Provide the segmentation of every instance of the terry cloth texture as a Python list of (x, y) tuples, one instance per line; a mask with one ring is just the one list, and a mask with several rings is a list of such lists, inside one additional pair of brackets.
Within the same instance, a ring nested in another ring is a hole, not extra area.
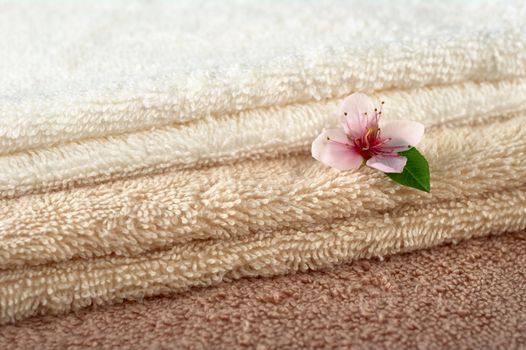
[(158, 297), (135, 303), (128, 302), (104, 308), (90, 308), (63, 316), (41, 316), (0, 328), (0, 348), (5, 349), (33, 349), (78, 348), (109, 349), (121, 348), (140, 349), (229, 349), (248, 348), (269, 349), (278, 348), (305, 349), (315, 348), (358, 349), (518, 349), (526, 347), (526, 235), (522, 232), (470, 240), (456, 245), (442, 246), (412, 253), (395, 255), (382, 260), (361, 260), (331, 269), (282, 277), (246, 279), (169, 297)]
[[(0, 128), (0, 324), (38, 314), (59, 313), (93, 304), (103, 304), (174, 292), (252, 276), (269, 276), (338, 265), (359, 258), (385, 256), (479, 236), (526, 229), (526, 77), (526, 5), (521, 2), (465, 3), (429, 2), (389, 2), (363, 5), (359, 2), (286, 3), (233, 2), (225, 3), (116, 1), (85, 4), (2, 2), (0, 14), (0, 30), (5, 33), (0, 70)], [(385, 101), (385, 119), (414, 119), (426, 124), (426, 137), (418, 147), (431, 164), (431, 195), (400, 187), (372, 169), (341, 173), (315, 162), (309, 155), (310, 143), (323, 128), (339, 124), (338, 105), (343, 97), (359, 89)]]

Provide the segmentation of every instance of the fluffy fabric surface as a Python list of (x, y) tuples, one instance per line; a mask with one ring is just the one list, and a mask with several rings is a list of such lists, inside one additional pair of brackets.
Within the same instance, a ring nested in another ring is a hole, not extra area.
[(524, 22), (526, 7), (523, 1), (495, 1), (482, 4), (435, 0), (420, 3), (410, 0), (370, 3), (336, 0), (305, 3), (299, 0), (286, 2), (235, 1), (227, 4), (210, 1), (164, 1), (116, 0), (108, 3), (65, 4), (59, 1), (40, 4), (21, 4), (16, 1), (3, 1), (0, 16), (0, 30), (3, 34), (2, 57), (0, 64), (0, 149), (2, 154), (64, 142), (147, 129), (200, 118), (211, 115), (220, 116), (248, 109), (279, 106), (345, 96), (355, 90), (371, 91), (470, 81), (492, 81), (512, 78), (526, 73)]
[[(229, 115), (146, 132), (101, 138), (47, 148), (0, 157), (0, 198), (11, 198), (26, 194), (54, 191), (77, 186), (86, 186), (133, 177), (156, 174), (175, 170), (205, 167), (247, 159), (277, 157), (300, 152), (307, 153), (313, 140), (322, 128), (332, 126), (340, 122), (337, 111), (340, 99), (316, 102), (263, 109), (248, 110), (239, 114)], [(505, 119), (510, 114), (525, 110), (526, 92), (526, 80), (517, 78), (493, 83), (466, 83), (406, 90), (392, 90), (376, 94), (376, 98), (385, 100), (385, 120), (407, 117), (423, 122), (428, 129), (449, 127), (478, 125)]]
[[(521, 114), (487, 125), (437, 129), (441, 142), (421, 147), (430, 158), (434, 189), (432, 196), (395, 186), (382, 175), (367, 170), (351, 174), (334, 171), (301, 156), (250, 162), (109, 183), (97, 186), (21, 197), (4, 201), (2, 213), (2, 269), (0, 282), (3, 289), (1, 319), (7, 321), (42, 312), (57, 312), (90, 304), (147, 296), (249, 275), (269, 275), (325, 266), (362, 257), (379, 256), (467, 238), (472, 236), (526, 228), (526, 196), (524, 179), (526, 130), (516, 127), (526, 119)], [(492, 141), (492, 149), (486, 149), (484, 143)]]
[(526, 254), (526, 237), (525, 232), (471, 240), (455, 245), (437, 247), (429, 250), (389, 257), (384, 260), (362, 260), (328, 270), (267, 279), (247, 279), (170, 297), (149, 299), (139, 303), (128, 303), (102, 308), (88, 309), (64, 316), (36, 317), (12, 326), (0, 328), (0, 348), (5, 349), (25, 349), (84, 348), (199, 349), (203, 348), (226, 349), (248, 348), (269, 349), (274, 348), (405, 349), (519, 349), (526, 346)]
[[(0, 97), (0, 323), (12, 322), (35, 314), (58, 313), (82, 307), (175, 292), (251, 276), (270, 276), (336, 265), (359, 258), (385, 256), (480, 236), (526, 229), (526, 31), (522, 20), (526, 15), (523, 2), (455, 3), (455, 11), (444, 1), (417, 3), (412, 1), (358, 6), (360, 2), (286, 3), (231, 2), (118, 2), (84, 4), (44, 3), (28, 7), (20, 3), (2, 2), (0, 28), (5, 34), (5, 58), (0, 63), (0, 86), (6, 86)], [(427, 133), (419, 148), (431, 163), (431, 195), (400, 187), (382, 175), (367, 169), (345, 173), (324, 167), (309, 156), (310, 143), (322, 128), (338, 124), (337, 107), (342, 97), (359, 89), (385, 101), (385, 119), (415, 119), (426, 125)]]

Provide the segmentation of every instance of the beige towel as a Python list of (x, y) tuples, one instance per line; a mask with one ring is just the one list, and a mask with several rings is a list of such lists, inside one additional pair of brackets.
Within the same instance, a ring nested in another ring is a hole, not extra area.
[(261, 348), (318, 348), (395, 349), (423, 348), (428, 349), (517, 349), (525, 346), (526, 313), (526, 290), (520, 287), (526, 283), (524, 271), (526, 245), (525, 232), (465, 241), (457, 245), (436, 247), (429, 250), (397, 255), (381, 260), (362, 260), (327, 270), (265, 279), (256, 278), (221, 284), (213, 288), (195, 289), (187, 293), (149, 299), (142, 302), (86, 309), (66, 316), (52, 316), (36, 317), (13, 326), (9, 325), (0, 330), (0, 347), (4, 349), (51, 349), (72, 346), (102, 349), (119, 347), (149, 349), (183, 349), (212, 348), (216, 349)]

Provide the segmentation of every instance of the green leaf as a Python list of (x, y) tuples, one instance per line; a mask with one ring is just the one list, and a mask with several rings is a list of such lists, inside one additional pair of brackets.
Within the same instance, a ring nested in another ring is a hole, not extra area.
[(430, 193), (430, 175), (428, 162), (416, 148), (412, 148), (408, 150), (398, 153), (402, 156), (407, 157), (407, 162), (402, 173), (384, 173), (394, 181), (402, 185), (418, 189)]

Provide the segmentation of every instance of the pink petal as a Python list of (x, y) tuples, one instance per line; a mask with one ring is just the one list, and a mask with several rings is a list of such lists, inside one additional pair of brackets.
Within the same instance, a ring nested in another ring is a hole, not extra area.
[(358, 92), (351, 95), (344, 100), (341, 108), (341, 112), (344, 116), (344, 127), (345, 133), (355, 138), (361, 137), (373, 119), (375, 121), (375, 107), (371, 99), (363, 93)]
[[(363, 161), (363, 157), (351, 147), (345, 146), (348, 142), (346, 134), (341, 129), (332, 129), (322, 132), (314, 141), (311, 148), (312, 156), (319, 161), (327, 165), (340, 170), (347, 170), (359, 168)], [(340, 142), (339, 143), (331, 142), (332, 141)], [(329, 137), (331, 141), (327, 139)]]
[(422, 138), (425, 130), (425, 128), (423, 124), (413, 121), (405, 120), (399, 120), (395, 121), (391, 121), (382, 126), (381, 131), (381, 138), (390, 138), (391, 140), (384, 145), (388, 147), (396, 147), (395, 152), (400, 152), (408, 149), (418, 144)]
[(394, 156), (376, 155), (369, 159), (366, 164), (370, 167), (377, 169), (385, 173), (401, 173), (406, 165), (407, 158), (402, 156)]

